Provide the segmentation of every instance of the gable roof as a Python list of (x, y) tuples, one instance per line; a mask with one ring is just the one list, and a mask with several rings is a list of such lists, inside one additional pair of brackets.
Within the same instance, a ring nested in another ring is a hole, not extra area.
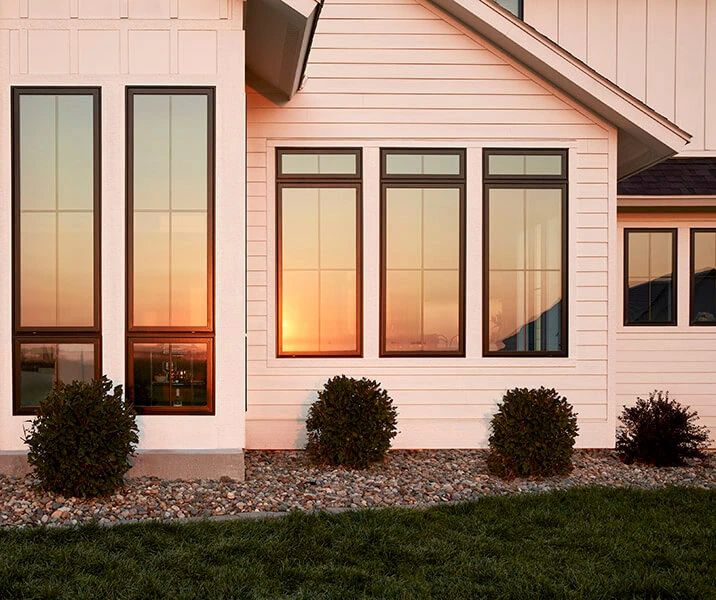
[(429, 0), (434, 4), (455, 18), (467, 27), (511, 56), (517, 61), (583, 105), (618, 129), (618, 179), (623, 179), (682, 151), (691, 138), (689, 134), (642, 102), (625, 91), (551, 40), (517, 18), (508, 11), (490, 0)]
[(716, 196), (716, 158), (702, 157), (690, 157), (688, 158), (675, 158), (667, 160), (646, 170), (634, 175), (618, 184), (618, 196)]

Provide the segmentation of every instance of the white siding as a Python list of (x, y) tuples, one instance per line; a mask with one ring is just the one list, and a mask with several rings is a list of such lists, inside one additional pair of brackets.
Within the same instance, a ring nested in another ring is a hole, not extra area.
[[(699, 413), (701, 424), (710, 429), (712, 447), (716, 445), (716, 328), (689, 326), (690, 229), (700, 227), (716, 228), (716, 214), (690, 214), (678, 215), (671, 214), (657, 215), (619, 214), (619, 239), (620, 253), (623, 246), (624, 227), (677, 227), (678, 262), (677, 267), (677, 303), (678, 325), (670, 327), (624, 327), (621, 323), (617, 329), (616, 395), (617, 409), (634, 403), (637, 396), (646, 397), (653, 390), (669, 391), (671, 396)], [(620, 280), (623, 272), (623, 264), (620, 268)]]
[(716, 0), (524, 0), (525, 21), (632, 94), (692, 134), (693, 138), (685, 154), (716, 155)]
[(102, 343), (103, 371), (118, 384), (125, 383), (125, 156), (124, 151), (125, 85), (207, 85), (217, 87), (216, 242), (216, 386), (216, 416), (139, 416), (141, 449), (241, 449), (244, 445), (244, 381), (236, 366), (244, 364), (244, 271), (243, 267), (244, 197), (244, 87), (242, 1), (231, 0), (0, 0), (0, 349), (0, 451), (24, 449), (21, 439), (25, 417), (12, 416), (11, 367), (11, 305), (10, 86), (100, 86), (102, 101)]
[[(613, 442), (613, 412), (608, 399), (608, 314), (611, 290), (607, 264), (616, 261), (609, 236), (615, 232), (615, 132), (561, 96), (426, 4), (415, 0), (328, 0), (320, 21), (303, 90), (288, 104), (278, 105), (248, 89), (248, 377), (247, 448), (292, 448), (304, 444), (304, 418), (325, 379), (342, 373), (379, 379), (396, 401), (400, 416), (397, 447), (478, 447), (486, 445), (489, 419), (504, 389), (515, 386), (553, 386), (565, 394), (580, 414), (580, 446), (610, 446)], [(360, 146), (364, 152), (364, 359), (277, 359), (275, 344), (275, 207), (274, 147), (291, 145)], [(379, 148), (385, 146), (451, 146), (468, 148), (467, 215), (467, 358), (459, 359), (378, 358)], [(570, 148), (570, 357), (554, 359), (482, 358), (481, 353), (481, 288), (482, 283), (481, 148), (507, 145)]]

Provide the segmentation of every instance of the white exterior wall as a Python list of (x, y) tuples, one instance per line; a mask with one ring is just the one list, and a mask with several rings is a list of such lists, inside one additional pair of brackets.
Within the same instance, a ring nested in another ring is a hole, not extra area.
[(673, 121), (694, 136), (684, 155), (701, 155), (716, 156), (716, 0), (524, 0), (524, 18), (526, 22), (627, 91)]
[[(624, 327), (621, 315), (617, 331), (616, 389), (618, 411), (622, 406), (634, 404), (637, 396), (646, 397), (653, 390), (669, 391), (672, 397), (699, 413), (699, 424), (709, 427), (712, 447), (716, 444), (716, 345), (716, 327), (689, 326), (690, 290), (690, 228), (716, 228), (716, 213), (693, 213), (619, 214), (619, 249), (623, 251), (624, 228), (641, 227), (662, 227), (677, 228), (677, 326)], [(623, 263), (619, 262), (619, 278), (623, 278)], [(620, 291), (620, 306), (623, 306), (623, 287)]]
[(0, 0), (0, 349), (0, 451), (23, 449), (21, 438), (23, 424), (29, 417), (12, 416), (11, 385), (11, 211), (10, 86), (38, 85), (47, 86), (83, 85), (101, 87), (102, 131), (102, 346), (103, 370), (116, 384), (125, 383), (125, 85), (193, 85), (216, 86), (216, 157), (215, 370), (216, 416), (139, 416), (140, 449), (172, 449), (231, 450), (244, 448), (244, 302), (245, 188), (242, 174), (245, 164), (244, 34), (242, 30), (242, 2), (235, 0)]
[[(304, 419), (317, 391), (329, 377), (342, 373), (379, 379), (395, 400), (400, 414), (396, 448), (479, 447), (486, 446), (489, 420), (505, 389), (516, 386), (553, 386), (569, 398), (580, 415), (580, 447), (604, 447), (614, 443), (613, 381), (609, 369), (615, 318), (608, 309), (616, 300), (616, 131), (530, 75), (429, 4), (418, 0), (328, 0), (321, 16), (303, 90), (289, 103), (279, 106), (248, 89), (248, 260), (248, 378), (247, 448), (294, 448), (305, 444)], [(275, 217), (275, 146), (358, 146), (363, 148), (364, 358), (276, 358)], [(379, 148), (386, 147), (467, 147), (467, 213), (466, 358), (379, 358)], [(482, 147), (564, 147), (569, 149), (569, 358), (482, 358)]]

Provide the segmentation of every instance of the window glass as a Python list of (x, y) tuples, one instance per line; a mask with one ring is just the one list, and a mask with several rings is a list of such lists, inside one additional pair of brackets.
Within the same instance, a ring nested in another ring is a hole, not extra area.
[(56, 382), (69, 383), (73, 381), (88, 381), (94, 378), (96, 373), (95, 358), (95, 344), (91, 343), (19, 343), (19, 372), (20, 406), (24, 408), (36, 408), (47, 396)]
[(716, 325), (716, 229), (712, 230), (692, 230), (692, 257), (691, 316), (692, 324), (703, 324)]
[(525, 352), (559, 352), (562, 348), (562, 330), (563, 292), (562, 285), (563, 235), (563, 188), (489, 188), (488, 258), (488, 351), (498, 353)]
[(359, 200), (357, 186), (295, 187), (287, 184), (280, 187), (281, 232), (280, 241), (280, 308), (281, 320), (279, 353), (286, 355), (315, 354), (354, 354), (360, 352), (358, 299), (358, 222)]
[(128, 92), (128, 116), (130, 131), (126, 160), (131, 167), (131, 187), (128, 191), (128, 222), (131, 259), (127, 275), (130, 294), (128, 357), (129, 380), (127, 394), (140, 414), (211, 413), (214, 409), (213, 384), (213, 291), (214, 121), (214, 90), (210, 88), (130, 88)]
[(523, 0), (495, 0), (498, 4), (509, 11), (517, 17), (522, 18), (522, 6)]
[(385, 192), (385, 351), (390, 352), (415, 352), (460, 351), (461, 193), (460, 188), (414, 188), (388, 187)]
[(384, 356), (441, 355), (464, 356), (464, 168), (465, 150), (397, 149), (383, 149), (381, 153), (382, 171), (381, 318), (380, 353)]
[(140, 407), (202, 408), (208, 405), (208, 397), (210, 341), (198, 341), (191, 342), (132, 342), (134, 405)]
[(94, 100), (92, 94), (74, 95), (21, 93), (19, 97), (19, 194), (19, 296), (20, 328), (95, 327), (95, 302), (94, 209), (95, 202), (94, 159)]
[(626, 324), (674, 324), (675, 319), (674, 254), (675, 232), (671, 230), (666, 231), (660, 230), (625, 230), (625, 236), (627, 257), (626, 266)]
[(281, 175), (287, 176), (294, 175), (358, 175), (358, 156), (354, 153), (293, 153), (286, 151), (280, 155), (280, 167)]
[(133, 318), (133, 327), (207, 327), (209, 319), (208, 304), (208, 209), (208, 98), (206, 94), (135, 94), (133, 98)]
[(562, 154), (501, 154), (488, 155), (488, 176), (554, 176), (558, 177), (564, 175), (564, 158)]
[(416, 175), (437, 176), (461, 176), (461, 153), (410, 153), (385, 151), (385, 172), (386, 176)]
[(15, 280), (13, 305), (13, 414), (31, 415), (57, 382), (87, 381), (100, 374), (99, 357), (94, 354), (100, 343), (99, 273), (100, 269), (98, 230), (100, 204), (99, 183), (100, 146), (97, 131), (101, 91), (97, 88), (17, 87), (12, 89), (13, 173), (13, 273)]

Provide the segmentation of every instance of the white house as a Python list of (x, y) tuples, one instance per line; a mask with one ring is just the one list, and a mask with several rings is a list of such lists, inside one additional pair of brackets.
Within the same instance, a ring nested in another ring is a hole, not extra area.
[(54, 381), (107, 375), (125, 389), (140, 415), (140, 452), (132, 473), (180, 477), (243, 475), (243, 449), (302, 447), (307, 410), (326, 378), (341, 373), (378, 379), (394, 398), (399, 412), (398, 448), (472, 448), (485, 446), (495, 404), (510, 386), (556, 387), (579, 413), (580, 447), (612, 447), (620, 408), (658, 387), (693, 407), (716, 435), (716, 0), (175, 0), (0, 0), (0, 471), (16, 474), (25, 468), (22, 428)]

